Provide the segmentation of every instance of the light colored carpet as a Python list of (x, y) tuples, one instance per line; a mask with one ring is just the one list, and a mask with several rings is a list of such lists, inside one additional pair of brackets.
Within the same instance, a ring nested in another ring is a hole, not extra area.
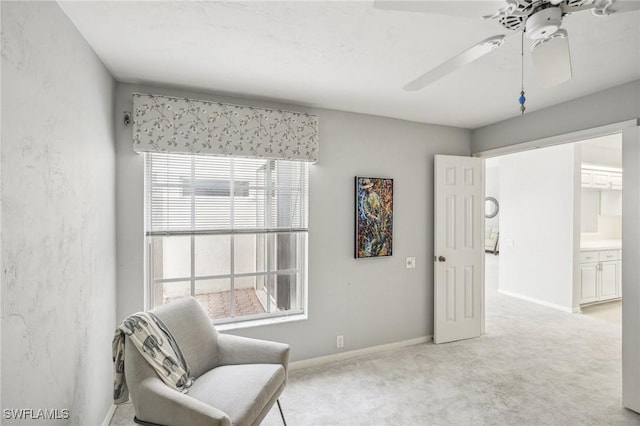
[(605, 321), (620, 325), (621, 327), (622, 317), (621, 312), (622, 302), (619, 300), (610, 302), (593, 305), (586, 307), (582, 307), (582, 314)]
[[(291, 372), (288, 385), (281, 399), (288, 423), (293, 426), (358, 425), (640, 425), (640, 415), (621, 407), (621, 324), (588, 315), (569, 314), (497, 294), (488, 282), (487, 298), (486, 335), (476, 339), (440, 345), (424, 344), (362, 358)], [(133, 409), (127, 404), (119, 407), (111, 426), (132, 425)], [(265, 426), (282, 425), (278, 412), (275, 407), (263, 422)], [(487, 279), (494, 272), (488, 264)]]

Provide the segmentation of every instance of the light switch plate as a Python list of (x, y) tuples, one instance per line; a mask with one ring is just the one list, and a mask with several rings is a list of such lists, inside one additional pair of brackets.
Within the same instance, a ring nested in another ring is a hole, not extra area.
[(408, 269), (415, 268), (415, 257), (407, 257), (406, 260), (406, 268)]

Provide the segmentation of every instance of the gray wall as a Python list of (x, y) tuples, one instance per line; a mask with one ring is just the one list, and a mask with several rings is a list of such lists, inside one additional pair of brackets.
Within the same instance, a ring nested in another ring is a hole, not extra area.
[[(637, 332), (640, 327), (640, 290), (638, 280), (640, 273), (640, 205), (638, 195), (640, 191), (640, 130), (637, 126), (637, 121), (640, 117), (640, 79), (636, 81), (516, 118), (491, 125), (472, 132), (472, 152), (476, 153), (511, 146), (516, 149), (518, 144), (545, 138), (549, 138), (629, 120), (635, 120), (636, 126), (623, 130), (623, 241), (622, 248), (624, 255), (622, 270), (622, 292), (624, 296), (622, 333), (623, 333), (623, 405), (640, 413), (640, 336)], [(572, 140), (573, 135), (569, 135), (567, 139)]]
[(551, 107), (529, 113), (507, 120), (473, 130), (472, 135), (472, 151), (476, 153), (544, 138), (583, 130), (634, 119), (640, 118), (640, 80), (635, 81)]
[[(117, 137), (118, 319), (144, 308), (143, 156), (132, 152), (131, 127), (125, 128), (121, 121), (122, 112), (131, 110), (131, 93), (135, 91), (306, 111), (320, 116), (320, 161), (310, 167), (309, 270), (309, 320), (236, 330), (235, 334), (287, 342), (292, 345), (292, 360), (301, 360), (336, 353), (336, 334), (344, 335), (346, 351), (432, 335), (433, 299), (433, 154), (470, 155), (470, 133), (466, 130), (421, 124), (393, 119), (321, 109), (316, 110), (284, 105), (219, 97), (174, 90), (118, 84), (116, 97)], [(353, 255), (354, 233), (354, 179), (356, 175), (394, 178), (394, 253), (390, 258), (354, 260)], [(416, 256), (416, 269), (405, 269), (406, 256)]]
[(96, 425), (101, 423), (111, 404), (112, 390), (111, 341), (115, 324), (115, 165), (113, 123), (114, 83), (109, 73), (55, 2), (6, 2), (2, 1), (2, 143), (1, 152), (3, 308), (2, 327), (2, 408), (69, 409), (71, 418), (65, 421), (36, 422), (3, 420), (1, 424), (63, 424)]

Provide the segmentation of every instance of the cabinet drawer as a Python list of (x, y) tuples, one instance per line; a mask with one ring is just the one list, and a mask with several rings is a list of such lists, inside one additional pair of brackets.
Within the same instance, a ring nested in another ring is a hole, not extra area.
[(599, 261), (599, 258), (598, 251), (582, 251), (584, 252), (580, 252), (580, 263), (584, 263), (597, 262)]
[(592, 185), (592, 178), (593, 172), (589, 170), (584, 170), (584, 168), (581, 172), (581, 185), (585, 187), (591, 187)]
[(599, 261), (608, 261), (617, 260), (620, 258), (618, 250), (604, 250), (598, 252), (599, 254)]
[(622, 175), (620, 174), (615, 174), (611, 173), (610, 176), (611, 188), (614, 189), (622, 189)]
[(610, 187), (610, 183), (609, 174), (605, 172), (594, 172), (593, 175), (593, 187), (598, 188), (608, 188)]

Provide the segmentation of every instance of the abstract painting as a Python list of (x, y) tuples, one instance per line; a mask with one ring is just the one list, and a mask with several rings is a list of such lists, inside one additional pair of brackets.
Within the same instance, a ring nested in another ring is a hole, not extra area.
[(392, 256), (393, 218), (393, 179), (383, 178), (355, 177), (356, 206), (355, 243), (355, 258), (361, 258), (388, 256)]

